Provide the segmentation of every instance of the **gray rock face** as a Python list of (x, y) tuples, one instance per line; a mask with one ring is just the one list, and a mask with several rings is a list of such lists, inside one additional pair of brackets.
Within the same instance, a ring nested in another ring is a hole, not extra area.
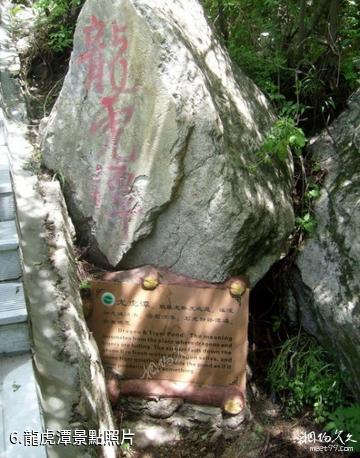
[(355, 395), (360, 399), (360, 297), (359, 277), (360, 256), (360, 90), (350, 100), (348, 109), (334, 122), (330, 129), (330, 133), (324, 132), (310, 146), (312, 155), (327, 174), (320, 197), (315, 206), (315, 215), (317, 222), (316, 235), (306, 243), (296, 262), (297, 268), (293, 273), (293, 295), (298, 306), (304, 327), (311, 333), (320, 338), (337, 359), (345, 374), (344, 378)]
[(233, 68), (228, 56), (214, 37), (197, 0), (107, 0), (101, 1), (87, 0), (79, 17), (70, 66), (63, 88), (43, 134), (43, 153), (45, 165), (64, 176), (68, 204), (78, 233), (90, 246), (92, 255), (98, 262), (120, 268), (130, 268), (145, 264), (170, 267), (173, 271), (208, 281), (222, 281), (235, 270), (249, 275), (254, 284), (285, 249), (287, 237), (293, 226), (293, 214), (290, 193), (292, 178), (292, 162), (259, 166), (252, 172), (249, 167), (256, 162), (255, 152), (274, 118), (264, 96), (250, 80)]

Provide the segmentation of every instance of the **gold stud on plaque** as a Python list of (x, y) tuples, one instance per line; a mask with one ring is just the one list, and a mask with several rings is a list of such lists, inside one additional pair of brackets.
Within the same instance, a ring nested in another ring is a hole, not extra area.
[(230, 415), (236, 415), (240, 413), (242, 411), (243, 407), (243, 402), (240, 397), (233, 397), (235, 398), (230, 398), (225, 401), (223, 406), (223, 410)]
[(247, 288), (247, 286), (245, 282), (241, 280), (234, 280), (230, 285), (230, 294), (235, 297), (241, 297), (245, 292)]
[(154, 276), (148, 276), (143, 279), (142, 284), (143, 289), (148, 290), (154, 290), (159, 284), (159, 283), (158, 279)]

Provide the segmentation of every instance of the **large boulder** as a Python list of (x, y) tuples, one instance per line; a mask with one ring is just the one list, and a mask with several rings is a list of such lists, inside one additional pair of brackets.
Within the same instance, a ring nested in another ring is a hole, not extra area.
[(87, 0), (78, 19), (69, 71), (58, 99), (43, 134), (43, 154), (45, 165), (64, 179), (67, 201), (81, 242), (89, 244), (91, 256), (99, 263), (120, 268), (150, 264), (169, 267), (176, 272), (208, 281), (221, 281), (236, 270), (249, 275), (254, 284), (286, 249), (286, 242), (294, 224), (291, 198), (292, 176), (291, 160), (281, 163), (253, 166), (257, 159), (255, 152), (274, 119), (264, 95), (246, 76), (234, 69), (227, 54), (215, 38), (205, 18), (202, 6), (195, 0)]
[(312, 142), (310, 149), (313, 158), (327, 174), (320, 197), (315, 206), (315, 213), (317, 228), (315, 235), (307, 242), (297, 258), (295, 268), (292, 274), (292, 293), (299, 310), (302, 323), (306, 330), (318, 337), (322, 342), (334, 355), (343, 371), (345, 380), (358, 399), (360, 399), (360, 289), (359, 282), (360, 260), (360, 90), (350, 99), (348, 107), (328, 129)]

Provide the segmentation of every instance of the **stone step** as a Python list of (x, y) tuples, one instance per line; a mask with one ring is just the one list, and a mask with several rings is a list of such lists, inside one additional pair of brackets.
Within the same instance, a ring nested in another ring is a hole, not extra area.
[(15, 208), (14, 199), (11, 188), (11, 184), (9, 170), (9, 164), (7, 156), (7, 147), (0, 146), (0, 221), (7, 221), (15, 219)]
[(17, 282), (11, 283), (0, 283), (0, 354), (5, 354), (18, 353), (26, 351), (30, 349), (29, 335), (27, 319), (27, 313), (24, 296), (23, 287), (21, 283)]
[(21, 275), (21, 270), (18, 247), (18, 239), (15, 221), (2, 221), (0, 224), (0, 281), (18, 279)]
[(22, 283), (18, 282), (13, 282), (9, 283), (0, 283), (0, 325), (6, 325), (10, 324), (23, 322), (27, 321), (27, 313)]
[(15, 221), (0, 222), (0, 252), (5, 251), (12, 250), (16, 250), (18, 247), (18, 241), (17, 230)]
[(6, 145), (6, 138), (4, 126), (3, 122), (1, 119), (0, 128), (0, 146), (2, 146)]
[(17, 323), (6, 325), (0, 325), (0, 355), (6, 355), (22, 353), (28, 351), (30, 347), (29, 327), (28, 322), (23, 322), (21, 323)]
[(7, 146), (0, 146), (0, 171), (6, 170), (9, 171), (10, 167), (9, 168), (8, 154), (8, 150)]
[(13, 220), (15, 217), (15, 207), (14, 198), (12, 194), (8, 195), (0, 195), (0, 222)]
[[(43, 430), (43, 423), (39, 407), (39, 403), (37, 393), (37, 387), (33, 371), (31, 355), (28, 353), (19, 355), (4, 357), (0, 357), (0, 457), (13, 458), (47, 458), (45, 446), (37, 445), (24, 445), (24, 437), (30, 438), (29, 431), (40, 434)], [(15, 432), (19, 442), (18, 444), (11, 444), (10, 439), (10, 434)]]
[(12, 193), (12, 187), (10, 178), (10, 174), (8, 170), (0, 170), (0, 196), (3, 195), (7, 195)]

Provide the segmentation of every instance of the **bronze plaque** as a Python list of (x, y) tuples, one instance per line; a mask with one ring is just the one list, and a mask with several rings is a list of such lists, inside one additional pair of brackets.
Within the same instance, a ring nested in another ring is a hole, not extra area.
[(160, 284), (152, 291), (144, 289), (141, 283), (110, 281), (92, 281), (91, 286), (91, 297), (93, 308), (88, 324), (98, 344), (103, 363), (125, 378), (164, 380), (209, 385), (227, 386), (234, 383), (245, 390), (245, 380), (247, 352), (248, 300), (248, 289), (238, 298), (233, 297), (229, 290), (229, 283), (217, 286), (209, 283), (209, 287), (197, 287), (195, 280), (190, 280), (192, 284), (162, 284), (160, 279)]

